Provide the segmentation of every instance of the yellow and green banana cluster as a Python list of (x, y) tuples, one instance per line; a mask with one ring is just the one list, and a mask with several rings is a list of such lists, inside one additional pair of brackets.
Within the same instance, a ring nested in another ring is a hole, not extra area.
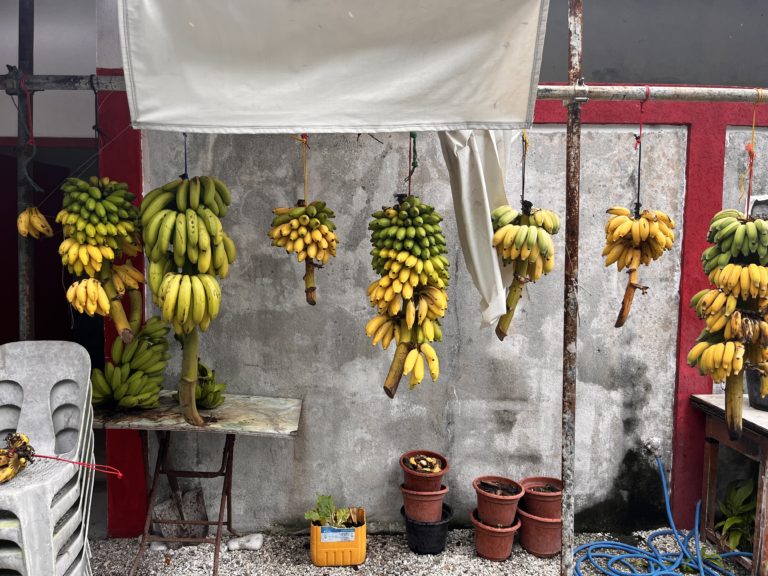
[(335, 257), (338, 240), (334, 231), (336, 227), (332, 220), (336, 214), (322, 201), (313, 201), (308, 206), (286, 207), (276, 208), (272, 210), (276, 216), (272, 221), (270, 230), (268, 234), (272, 241), (272, 245), (284, 248), (289, 254), (295, 252), (298, 262), (303, 262), (307, 258), (320, 264), (327, 264), (331, 257)]
[(93, 176), (87, 181), (76, 178), (68, 178), (61, 188), (64, 192), (63, 207), (56, 217), (56, 222), (63, 225), (64, 240), (59, 248), (63, 266), (67, 266), (69, 272), (79, 276), (84, 273), (91, 277), (96, 277), (101, 270), (104, 262), (114, 260), (117, 251), (123, 250), (128, 255), (134, 255), (138, 249), (134, 236), (138, 228), (136, 207), (132, 203), (136, 195), (128, 191), (126, 183), (112, 181), (107, 177), (100, 178)]
[(204, 333), (208, 328), (212, 319), (218, 316), (221, 304), (221, 289), (214, 275), (208, 274), (183, 274), (170, 271), (162, 278), (160, 286), (156, 295), (156, 302), (162, 311), (162, 319), (172, 325), (176, 334), (188, 334), (198, 326)]
[(619, 271), (623, 269), (636, 270), (640, 264), (649, 265), (652, 261), (657, 259), (667, 250), (672, 248), (674, 240), (674, 222), (665, 212), (658, 210), (643, 210), (638, 219), (634, 218), (628, 208), (621, 206), (614, 206), (606, 211), (611, 215), (605, 226), (606, 244), (602, 254), (605, 258), (605, 267), (615, 263)]
[(714, 287), (702, 290), (692, 297), (691, 306), (706, 325), (687, 357), (689, 365), (697, 367), (702, 375), (710, 375), (715, 382), (726, 382), (726, 420), (731, 437), (736, 438), (741, 434), (741, 413), (744, 369), (754, 369), (761, 374), (761, 392), (768, 395), (768, 266), (768, 224), (762, 220), (749, 217), (737, 210), (727, 209), (716, 213), (711, 220), (707, 240), (714, 244), (702, 252), (702, 265)]
[[(225, 400), (224, 392), (226, 391), (227, 384), (223, 382), (216, 382), (216, 371), (210, 368), (198, 360), (198, 381), (195, 390), (195, 400), (198, 408), (206, 410), (211, 410), (220, 406)], [(178, 402), (178, 394), (176, 393), (173, 398)]]
[(404, 374), (410, 376), (410, 388), (414, 387), (422, 381), (427, 367), (433, 381), (439, 378), (439, 360), (430, 342), (442, 340), (441, 318), (445, 316), (448, 304), (447, 286), (449, 281), (446, 241), (440, 225), (442, 218), (432, 207), (424, 203), (416, 196), (404, 196), (395, 206), (385, 207), (374, 213), (370, 223), (372, 250), (372, 267), (381, 277), (368, 286), (368, 295), (371, 306), (376, 308), (378, 314), (366, 324), (366, 335), (370, 337), (374, 346), (381, 343), (385, 350), (393, 340), (398, 347), (392, 366), (402, 361), (402, 371), (396, 370), (396, 381)]
[(107, 362), (104, 373), (99, 369), (94, 369), (91, 374), (92, 388), (92, 404), (97, 405), (111, 405), (126, 409), (135, 408), (147, 409), (157, 407), (167, 362), (170, 357), (168, 350), (169, 345), (166, 338), (170, 328), (158, 317), (152, 317), (136, 335), (129, 345), (125, 345), (119, 337), (115, 339), (111, 350), (112, 362)]
[(201, 274), (214, 274), (225, 279), (229, 272), (229, 265), (235, 261), (236, 251), (234, 242), (224, 231), (220, 218), (226, 215), (231, 199), (231, 193), (224, 183), (217, 178), (202, 176), (189, 179), (177, 179), (149, 192), (142, 200), (140, 214), (145, 251), (150, 263), (148, 272), (150, 288), (156, 294), (164, 273), (172, 270), (174, 265), (177, 269), (189, 264), (188, 273), (194, 269)]
[(31, 236), (35, 239), (39, 239), (41, 235), (48, 237), (53, 237), (53, 231), (47, 220), (37, 207), (33, 206), (22, 211), (17, 218), (17, 231), (23, 237)]

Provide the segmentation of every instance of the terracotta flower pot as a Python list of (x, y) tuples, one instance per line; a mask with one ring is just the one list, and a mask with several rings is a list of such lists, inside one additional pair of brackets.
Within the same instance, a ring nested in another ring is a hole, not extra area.
[(401, 490), (403, 497), (406, 517), (419, 522), (428, 522), (426, 523), (438, 522), (441, 520), (444, 496), (448, 491), (448, 487), (442, 485), (440, 490), (430, 492), (414, 491), (401, 486)]
[[(449, 469), (449, 465), (447, 459), (438, 453), (424, 450), (415, 450), (404, 453), (400, 456), (399, 463), (404, 473), (404, 487), (410, 490), (428, 492), (439, 491), (442, 484), (442, 478)], [(443, 464), (441, 471), (437, 473), (426, 473), (413, 470), (406, 465), (405, 461), (409, 458), (418, 455), (424, 455), (438, 458)]]
[[(497, 476), (480, 476), (472, 482), (477, 495), (477, 511), (479, 520), (486, 525), (498, 527), (509, 527), (513, 525), (519, 501), (525, 493), (523, 486), (508, 478)], [(497, 483), (509, 485), (518, 490), (516, 495), (500, 495), (485, 491), (480, 486), (481, 482), (490, 483)]]
[[(522, 500), (521, 506), (525, 511), (534, 516), (545, 518), (561, 518), (562, 489), (563, 485), (560, 479), (548, 477), (529, 477), (521, 480), (520, 484), (525, 488), (525, 494)], [(536, 490), (537, 487), (542, 487), (549, 485), (556, 487), (558, 490), (553, 492)]]
[(520, 508), (519, 512), (521, 524), (521, 529), (520, 542), (522, 547), (530, 553), (536, 556), (544, 558), (555, 556), (560, 552), (562, 546), (561, 531), (562, 521), (558, 518), (544, 518), (532, 515)]
[(475, 528), (475, 545), (477, 554), (484, 558), (495, 561), (505, 561), (511, 554), (514, 542), (515, 535), (520, 527), (520, 520), (513, 527), (499, 528), (489, 526), (479, 521), (477, 517), (477, 510), (475, 510), (470, 517)]

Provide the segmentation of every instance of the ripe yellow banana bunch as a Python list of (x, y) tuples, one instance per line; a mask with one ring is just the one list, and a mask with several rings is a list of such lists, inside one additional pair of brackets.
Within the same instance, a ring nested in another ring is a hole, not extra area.
[(701, 375), (711, 375), (716, 382), (723, 382), (730, 376), (739, 374), (742, 370), (744, 364), (745, 346), (740, 342), (729, 341), (714, 343), (707, 341), (703, 341), (696, 344), (688, 354), (687, 361), (690, 366), (698, 366)]
[(421, 383), (425, 375), (425, 363), (433, 382), (439, 379), (439, 359), (433, 347), (428, 342), (423, 342), (411, 349), (405, 359), (403, 373), (406, 376), (410, 374), (409, 388), (412, 389)]
[(322, 201), (315, 201), (306, 206), (274, 208), (272, 212), (276, 215), (273, 220), (268, 235), (272, 240), (272, 245), (284, 248), (289, 254), (295, 252), (298, 262), (303, 262), (307, 258), (320, 264), (327, 264), (331, 257), (336, 256), (336, 250), (338, 239), (334, 231), (336, 226), (332, 220), (336, 214)]
[(218, 316), (221, 304), (221, 289), (214, 275), (208, 274), (181, 274), (169, 271), (162, 280), (157, 294), (158, 304), (162, 310), (162, 319), (171, 324), (178, 335), (188, 334), (198, 327), (205, 332), (208, 328), (212, 319)]
[(737, 298), (741, 297), (745, 299), (750, 298), (755, 299), (768, 297), (768, 267), (754, 263), (745, 264), (729, 263), (722, 268), (716, 266), (709, 274), (710, 282), (719, 288), (724, 292)]
[(26, 209), (19, 214), (17, 218), (17, 229), (19, 234), (23, 237), (31, 236), (35, 239), (39, 239), (41, 235), (48, 237), (53, 237), (53, 231), (47, 220), (37, 207), (33, 206)]
[(109, 315), (110, 311), (110, 299), (102, 286), (101, 282), (93, 278), (89, 278), (84, 280), (74, 282), (67, 290), (66, 297), (69, 303), (80, 313), (86, 312), (90, 317), (97, 313), (103, 316)]
[[(395, 344), (406, 343), (414, 343), (419, 344), (425, 342), (442, 341), (442, 330), (438, 320), (444, 317), (447, 309), (448, 301), (446, 290), (432, 286), (426, 286), (417, 288), (417, 294), (407, 301), (402, 311), (402, 296), (395, 294), (394, 299), (389, 303), (382, 299), (379, 305), (379, 314), (369, 321), (366, 326), (366, 335), (372, 339), (372, 345), (377, 346), (380, 342), (385, 350), (394, 338)], [(373, 293), (383, 288), (377, 284), (381, 281), (375, 281), (369, 288), (369, 295), (373, 306), (375, 301)]]
[(104, 261), (110, 261), (114, 259), (115, 255), (113, 249), (107, 246), (84, 244), (79, 243), (75, 238), (69, 237), (63, 240), (59, 246), (58, 251), (61, 257), (62, 264), (68, 268), (71, 272), (75, 272), (76, 267), (81, 273), (84, 272), (90, 277), (95, 277), (98, 272), (101, 271)]
[(115, 286), (118, 296), (122, 297), (127, 289), (132, 290), (140, 290), (140, 284), (145, 282), (144, 274), (133, 266), (132, 262), (129, 259), (125, 264), (112, 266), (112, 280)]
[(640, 264), (649, 265), (652, 260), (656, 260), (667, 250), (671, 249), (674, 241), (674, 221), (665, 213), (659, 210), (645, 210), (641, 213), (639, 218), (634, 218), (626, 207), (616, 206), (606, 210), (611, 216), (606, 224), (606, 245), (602, 254), (605, 258), (605, 267), (615, 263), (620, 271), (625, 268), (632, 269), (637, 269)]

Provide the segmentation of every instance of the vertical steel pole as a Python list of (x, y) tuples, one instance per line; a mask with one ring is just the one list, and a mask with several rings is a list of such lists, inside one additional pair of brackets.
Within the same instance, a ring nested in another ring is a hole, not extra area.
[[(566, 150), (566, 218), (564, 298), (562, 414), (562, 478), (563, 482), (561, 576), (570, 576), (573, 568), (574, 536), (574, 478), (575, 456), (575, 424), (577, 361), (578, 283), (580, 156), (581, 123), (580, 118), (580, 102), (575, 99), (567, 103), (568, 110)], [(568, 8), (569, 42), (569, 67), (568, 78), (571, 86), (576, 86), (581, 79), (582, 45), (582, 25), (583, 7), (582, 0), (569, 0)]]
[[(19, 340), (30, 340), (34, 338), (34, 239), (18, 236), (18, 268)], [(33, 204), (33, 190), (24, 175), (26, 170), (32, 176), (32, 165), (25, 166), (28, 152), (28, 138), (33, 126), (27, 125), (32, 116), (31, 99), (27, 100), (26, 96), (20, 89), (17, 93), (18, 111), (17, 156), (17, 209), (19, 213)], [(34, 30), (34, 0), (19, 0), (18, 59), (18, 69), (19, 79), (33, 75)]]

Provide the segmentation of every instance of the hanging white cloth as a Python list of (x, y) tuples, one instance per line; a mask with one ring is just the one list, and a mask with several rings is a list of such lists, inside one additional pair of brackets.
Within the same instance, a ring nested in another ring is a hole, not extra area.
[(313, 0), (309, 2), (258, 0), (119, 0), (120, 30), (128, 98), (133, 126), (139, 128), (194, 132), (259, 133), (424, 131), (475, 128), (516, 128), (531, 124), (549, 0), (386, 0)]
[(520, 137), (520, 131), (461, 130), (439, 133), (443, 155), (448, 169), (459, 237), (466, 266), (481, 297), (480, 305), (483, 323), (494, 324), (506, 311), (506, 288), (511, 284), (514, 277), (514, 267), (500, 267), (496, 251), (491, 246), (493, 232), (490, 213), (496, 207), (508, 203), (504, 186), (508, 152), (511, 141)]

